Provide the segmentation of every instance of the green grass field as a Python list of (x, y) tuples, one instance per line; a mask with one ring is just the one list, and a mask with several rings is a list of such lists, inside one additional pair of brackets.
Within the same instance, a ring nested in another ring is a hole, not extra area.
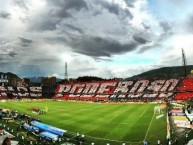
[[(159, 119), (156, 119), (156, 115), (154, 115), (154, 108), (155, 104), (103, 104), (97, 103), (75, 102), (49, 101), (40, 101), (36, 102), (32, 101), (33, 102), (12, 102), (0, 103), (0, 107), (13, 109), (23, 113), (27, 113), (31, 115), (40, 118), (44, 122), (49, 124), (66, 130), (70, 132), (84, 134), (86, 139), (90, 143), (92, 141), (99, 144), (104, 144), (109, 143), (112, 145), (118, 145), (125, 141), (129, 145), (133, 145), (142, 144), (143, 139), (146, 139), (150, 145), (156, 144), (159, 138), (163, 144), (165, 144), (166, 136), (166, 116)], [(48, 113), (40, 115), (33, 114), (26, 108), (35, 107), (43, 109), (48, 105)]]

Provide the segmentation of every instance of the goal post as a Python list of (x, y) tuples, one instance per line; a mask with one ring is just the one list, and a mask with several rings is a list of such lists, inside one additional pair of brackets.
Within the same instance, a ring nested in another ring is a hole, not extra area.
[(161, 109), (160, 106), (155, 106), (154, 109), (154, 114), (160, 114), (161, 113)]

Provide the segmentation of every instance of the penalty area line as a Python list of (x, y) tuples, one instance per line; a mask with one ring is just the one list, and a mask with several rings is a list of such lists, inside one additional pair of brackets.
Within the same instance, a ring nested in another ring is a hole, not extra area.
[(148, 133), (152, 124), (155, 113), (152, 118), (147, 131), (144, 139), (146, 140)]

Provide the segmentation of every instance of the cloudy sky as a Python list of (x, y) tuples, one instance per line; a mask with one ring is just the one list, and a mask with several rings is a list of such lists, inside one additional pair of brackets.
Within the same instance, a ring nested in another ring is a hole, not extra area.
[(0, 0), (0, 71), (5, 72), (12, 72), (17, 74), (21, 77), (42, 76), (47, 76), (54, 75), (63, 78), (65, 69), (65, 62), (68, 62), (68, 74), (71, 78), (88, 75), (97, 76), (108, 78), (117, 77), (125, 78), (152, 69), (167, 66), (177, 66), (182, 65), (181, 54), (181, 48), (184, 48), (188, 64), (193, 64), (193, 0)]

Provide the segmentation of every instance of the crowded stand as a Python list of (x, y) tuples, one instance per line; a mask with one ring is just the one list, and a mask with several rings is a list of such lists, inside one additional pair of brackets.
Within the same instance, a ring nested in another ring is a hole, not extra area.
[(53, 97), (55, 93), (56, 87), (58, 86), (55, 85), (53, 86), (46, 86), (42, 87), (42, 97), (50, 99), (53, 98)]
[(55, 93), (56, 87), (56, 86), (37, 87), (20, 87), (4, 86), (0, 86), (0, 99), (21, 99), (25, 98), (34, 99), (38, 99), (45, 98), (52, 99)]
[(193, 78), (185, 78), (182, 82), (182, 83), (178, 88), (178, 92), (176, 93), (175, 98), (177, 100), (187, 100), (193, 98)]
[(42, 87), (20, 87), (4, 86), (0, 86), (0, 95), (6, 97), (6, 99), (13, 99), (18, 98), (16, 99), (29, 98), (41, 98), (42, 96)]
[[(87, 101), (99, 102), (120, 101), (146, 101), (165, 100), (170, 100), (172, 103), (172, 100), (187, 100), (193, 98), (193, 78), (179, 79), (164, 79), (154, 80), (156, 79), (149, 80), (145, 79), (135, 80), (122, 81), (114, 80), (104, 81), (82, 82), (71, 82), (64, 84), (60, 84), (56, 86), (28, 87), (20, 87), (4, 86), (0, 86), (0, 99), (23, 99), (27, 98), (32, 99), (40, 99), (44, 98), (58, 100), (64, 100)], [(15, 120), (19, 121), (23, 116), (17, 112), (11, 111), (6, 114), (13, 114), (8, 117), (2, 111), (2, 115), (0, 115), (2, 119), (2, 127), (0, 128), (3, 132), (6, 131), (17, 137), (21, 144), (30, 144), (31, 141), (33, 145), (34, 144), (38, 144), (37, 141), (41, 142), (42, 145), (46, 140), (47, 144), (55, 144), (56, 141), (58, 145), (62, 142), (67, 142), (73, 138), (72, 142), (79, 144), (84, 141), (84, 134), (83, 137), (78, 134), (73, 136), (77, 137), (75, 139), (68, 134), (66, 130), (63, 130), (42, 122), (33, 118), (29, 118), (25, 117), (19, 124), (19, 128), (13, 128), (13, 132), (5, 126), (10, 120)], [(192, 121), (193, 120), (192, 115), (193, 109), (189, 106), (185, 111), (181, 108), (174, 107), (167, 113), (172, 116), (174, 124), (178, 127), (183, 127), (192, 128)], [(28, 133), (34, 134), (36, 136), (35, 140), (30, 140), (24, 139), (21, 134), (18, 138), (17, 131), (23, 132), (25, 130), (28, 137)], [(41, 110), (38, 108), (27, 108), (34, 113), (34, 112), (39, 115), (44, 114), (47, 110)], [(187, 117), (191, 119), (187, 119)], [(189, 120), (191, 121), (189, 124)]]
[(173, 97), (176, 92), (178, 92), (178, 88), (177, 87), (181, 81), (178, 79), (165, 79), (161, 80), (142, 80), (120, 81), (115, 80), (107, 81), (91, 82), (85, 83), (87, 82), (81, 83), (76, 83), (62, 84), (58, 85), (58, 86), (55, 93), (54, 99), (71, 100), (75, 100), (94, 101), (107, 101), (112, 100), (110, 101), (129, 100), (138, 100), (136, 99), (143, 100), (160, 99), (169, 98)]
[(52, 99), (71, 100), (94, 101), (124, 101), (145, 100), (145, 101), (158, 99), (170, 99), (172, 98), (178, 100), (185, 100), (193, 98), (193, 78), (185, 78), (183, 79), (174, 79), (144, 80), (146, 79), (136, 80), (122, 81), (114, 80), (104, 81), (82, 82), (72, 82), (65, 84), (60, 84), (56, 86), (30, 87), (20, 87), (4, 86), (0, 86), (0, 99), (24, 99), (22, 98), (39, 99), (43, 98)]

